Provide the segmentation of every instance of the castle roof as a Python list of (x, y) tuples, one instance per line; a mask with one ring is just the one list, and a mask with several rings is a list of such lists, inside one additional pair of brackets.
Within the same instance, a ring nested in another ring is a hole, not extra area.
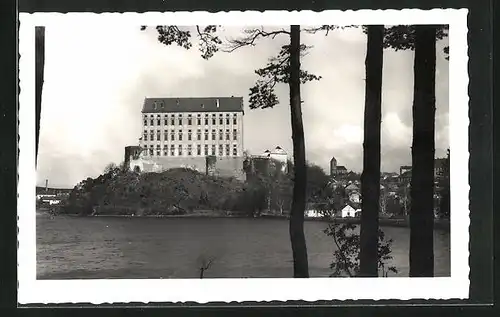
[(270, 153), (273, 154), (287, 154), (285, 150), (284, 150), (279, 146), (278, 146)]
[(142, 113), (167, 113), (190, 112), (243, 112), (243, 97), (215, 97), (193, 98), (173, 98), (145, 98)]

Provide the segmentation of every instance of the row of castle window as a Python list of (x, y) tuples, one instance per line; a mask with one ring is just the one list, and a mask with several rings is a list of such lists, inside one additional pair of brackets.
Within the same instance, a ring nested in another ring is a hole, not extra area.
[[(154, 130), (150, 130), (149, 137), (149, 141), (155, 141), (155, 134), (156, 136), (156, 140), (159, 141), (161, 140), (161, 131), (156, 129), (156, 135)], [(164, 140), (168, 142), (169, 138), (168, 136), (170, 133), (170, 140), (175, 142), (175, 134), (176, 134), (174, 130), (169, 131), (164, 129)], [(183, 138), (183, 132), (184, 131), (180, 130), (177, 132), (178, 136), (177, 140), (182, 142)], [(192, 140), (193, 136), (192, 130), (188, 130), (187, 136), (187, 140), (190, 141)], [(196, 139), (200, 142), (202, 134), (200, 129), (198, 129), (196, 135)], [(230, 134), (229, 129), (226, 129), (225, 134), (225, 140), (230, 140), (231, 138)], [(209, 140), (209, 131), (207, 128), (204, 132), (204, 140)], [(212, 128), (211, 140), (216, 140), (216, 130)], [(223, 129), (219, 129), (219, 140), (224, 140)], [(143, 140), (148, 142), (148, 134), (146, 129), (143, 134)], [(237, 129), (233, 129), (233, 140), (237, 140)]]
[[(148, 120), (148, 115), (144, 115), (144, 126), (148, 126), (148, 122), (150, 126), (154, 126), (156, 120), (156, 125), (160, 126), (162, 121), (162, 117), (158, 114), (155, 121), (154, 115), (150, 115)], [(202, 125), (202, 121), (206, 125), (210, 122), (208, 113), (204, 115), (203, 121), (200, 114), (198, 114), (196, 120), (196, 125)], [(169, 118), (167, 114), (164, 118), (163, 116), (164, 125), (168, 125), (170, 120), (170, 125), (175, 125), (176, 119), (174, 115)], [(190, 113), (187, 117), (187, 125), (193, 125), (193, 118)], [(183, 119), (182, 114), (178, 114), (177, 121), (179, 125), (183, 125)], [(216, 114), (212, 114), (211, 119), (211, 124), (215, 126), (217, 122), (216, 118)], [(233, 125), (237, 125), (237, 114), (235, 113), (232, 117), (232, 121)], [(230, 126), (230, 115), (226, 113), (225, 124)], [(223, 114), (219, 114), (219, 124), (222, 125), (224, 124), (224, 119)]]
[[(176, 147), (177, 149), (177, 156), (182, 156), (184, 147), (181, 143), (178, 145), (170, 145), (172, 146), (165, 145), (163, 148), (163, 153), (160, 145), (156, 145), (156, 152), (154, 145), (149, 145), (151, 146), (144, 145), (144, 149), (147, 154), (148, 152), (150, 156), (154, 156), (156, 153), (156, 156), (164, 156), (176, 156)], [(209, 151), (209, 146), (204, 144), (203, 153), (200, 143), (196, 147), (196, 156), (207, 155), (216, 155), (216, 145), (211, 145), (211, 154)], [(218, 155), (223, 157), (224, 153), (225, 148), (225, 155), (230, 157), (230, 145), (226, 144), (224, 149), (223, 145), (218, 145)], [(193, 156), (193, 148), (190, 143), (187, 147), (186, 152), (187, 156)], [(237, 156), (237, 145), (235, 144), (233, 145), (232, 154), (233, 156)]]

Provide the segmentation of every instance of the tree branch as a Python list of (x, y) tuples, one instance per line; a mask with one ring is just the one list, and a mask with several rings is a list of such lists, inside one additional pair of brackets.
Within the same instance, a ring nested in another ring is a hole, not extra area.
[[(158, 40), (160, 43), (168, 46), (174, 43), (186, 49), (189, 49), (193, 46), (190, 40), (191, 36), (191, 32), (189, 30), (183, 31), (177, 26), (155, 26), (158, 36)], [(197, 24), (196, 29), (197, 35), (200, 41), (199, 45), (199, 49), (202, 54), (202, 59), (208, 59), (214, 55), (219, 49), (219, 47), (222, 42), (216, 34), (217, 26), (213, 25), (206, 26), (203, 30)], [(141, 31), (147, 30), (147, 26), (141, 26)]]
[(256, 39), (270, 37), (274, 39), (277, 35), (284, 34), (290, 35), (290, 32), (283, 29), (269, 32), (265, 31), (263, 27), (259, 29), (256, 28), (243, 30), (248, 35), (237, 39), (232, 39), (228, 40), (229, 44), (228, 48), (221, 50), (228, 53), (233, 52), (238, 49), (247, 46), (255, 46)]
[(352, 25), (345, 26), (329, 25), (323, 25), (319, 27), (309, 28), (305, 28), (301, 30), (303, 31), (310, 34), (315, 34), (320, 31), (325, 31), (325, 36), (328, 36), (329, 32), (337, 29), (341, 29), (342, 30), (346, 28), (352, 28), (352, 27), (356, 28), (360, 26)]

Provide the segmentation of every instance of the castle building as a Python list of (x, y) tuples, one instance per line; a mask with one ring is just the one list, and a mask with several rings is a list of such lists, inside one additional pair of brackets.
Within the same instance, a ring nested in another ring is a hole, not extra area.
[(241, 97), (224, 98), (146, 98), (144, 104), (142, 112), (143, 118), (142, 122), (143, 134), (140, 143), (144, 150), (144, 156), (189, 157), (195, 157), (213, 155), (220, 157), (231, 157), (241, 156), (243, 151), (243, 101)]
[(206, 170), (206, 158), (210, 156), (216, 156), (215, 162), (230, 169), (238, 169), (243, 160), (243, 97), (215, 97), (213, 98), (146, 98), (142, 110), (142, 136), (139, 140), (141, 162), (129, 168), (137, 170), (163, 170), (176, 167), (187, 167), (199, 170)]

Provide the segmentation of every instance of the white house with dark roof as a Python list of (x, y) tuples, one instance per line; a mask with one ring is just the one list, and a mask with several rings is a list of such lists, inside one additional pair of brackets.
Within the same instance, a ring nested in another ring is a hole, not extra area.
[(341, 216), (342, 218), (355, 217), (356, 215), (357, 210), (352, 207), (351, 205), (347, 204), (341, 211)]

